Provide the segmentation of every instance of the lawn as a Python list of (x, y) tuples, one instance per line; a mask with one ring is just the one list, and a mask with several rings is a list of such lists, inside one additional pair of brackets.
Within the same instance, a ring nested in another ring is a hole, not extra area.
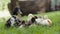
[[(37, 16), (44, 15), (48, 15), (48, 17), (52, 20), (52, 24), (51, 27), (39, 25), (30, 27), (31, 28), (24, 27), (20, 29), (11, 27), (12, 28), (6, 29), (5, 30), (4, 26), (6, 22), (7, 19), (1, 18), (0, 19), (0, 34), (60, 34), (60, 11), (54, 11), (56, 12), (51, 12), (39, 14), (33, 14)], [(27, 16), (22, 17), (23, 20), (26, 20), (27, 18)]]

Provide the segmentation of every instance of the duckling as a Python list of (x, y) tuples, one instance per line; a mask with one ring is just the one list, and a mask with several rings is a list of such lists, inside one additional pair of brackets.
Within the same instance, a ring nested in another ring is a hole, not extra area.
[(42, 25), (46, 25), (50, 26), (52, 23), (52, 21), (47, 17), (49, 16), (45, 15), (43, 17), (36, 19), (36, 21), (37, 23)]
[(14, 15), (8, 19), (5, 25), (5, 26), (9, 28), (9, 27), (13, 26), (11, 27), (16, 26), (20, 26), (22, 20), (17, 17), (17, 16)]

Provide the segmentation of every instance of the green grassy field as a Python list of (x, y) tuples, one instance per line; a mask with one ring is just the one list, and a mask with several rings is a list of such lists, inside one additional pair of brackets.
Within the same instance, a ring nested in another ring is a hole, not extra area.
[[(0, 34), (60, 34), (60, 11), (54, 11), (56, 12), (51, 12), (40, 14), (33, 14), (37, 16), (44, 15), (48, 15), (48, 17), (52, 20), (52, 24), (51, 27), (39, 25), (30, 27), (31, 28), (24, 27), (20, 29), (16, 28), (12, 28), (12, 27), (8, 29), (5, 29), (4, 26), (6, 22), (6, 19), (2, 18), (4, 19), (0, 19)], [(25, 20), (27, 19), (27, 16), (25, 16), (23, 17), (21, 18)]]

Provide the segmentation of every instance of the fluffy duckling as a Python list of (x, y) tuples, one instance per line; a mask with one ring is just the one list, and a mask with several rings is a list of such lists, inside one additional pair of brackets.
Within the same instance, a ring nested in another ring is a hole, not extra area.
[(36, 20), (37, 23), (39, 24), (46, 25), (50, 26), (52, 23), (52, 21), (47, 17), (49, 16), (45, 15), (44, 16), (37, 19)]
[[(36, 20), (37, 18), (37, 16), (32, 17), (34, 16), (31, 14), (30, 15), (29, 13), (28, 18), (27, 20), (22, 22), (21, 26), (18, 28), (21, 28), (25, 26), (25, 27), (28, 26), (28, 27), (32, 25), (32, 24), (36, 24), (35, 18)], [(30, 16), (30, 17), (29, 18), (29, 16)]]
[(46, 25), (51, 26), (52, 22), (48, 17), (47, 15), (44, 15), (44, 16), (43, 20), (44, 18), (43, 24), (45, 21)]
[(8, 28), (12, 26), (20, 26), (20, 25), (22, 21), (22, 20), (17, 17), (18, 16), (13, 15), (12, 17), (8, 19), (6, 24), (4, 25)]

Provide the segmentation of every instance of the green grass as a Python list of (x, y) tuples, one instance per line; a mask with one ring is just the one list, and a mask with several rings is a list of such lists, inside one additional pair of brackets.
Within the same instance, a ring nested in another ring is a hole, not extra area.
[[(54, 11), (56, 12), (51, 12), (39, 14), (33, 14), (37, 16), (44, 15), (48, 15), (48, 16), (52, 21), (52, 26), (51, 27), (39, 25), (30, 27), (31, 28), (24, 27), (20, 29), (16, 28), (12, 28), (12, 27), (8, 29), (5, 29), (4, 26), (6, 21), (3, 17), (3, 19), (0, 19), (0, 34), (60, 34), (60, 11)], [(27, 19), (27, 16), (25, 16), (23, 17), (21, 18), (25, 20)]]

